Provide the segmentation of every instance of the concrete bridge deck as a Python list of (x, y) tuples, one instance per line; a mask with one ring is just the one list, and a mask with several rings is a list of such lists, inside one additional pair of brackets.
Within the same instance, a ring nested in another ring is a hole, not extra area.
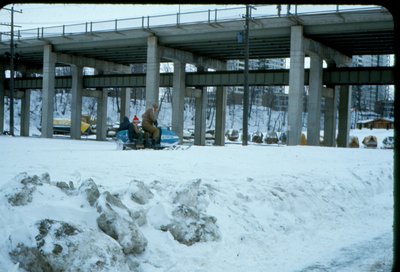
[[(37, 34), (32, 37), (16, 40), (17, 47), (14, 52), (20, 55), (20, 62), (30, 66), (43, 67), (43, 45), (51, 44), (54, 52), (87, 57), (127, 65), (135, 63), (147, 63), (147, 37), (152, 36), (157, 36), (159, 46), (190, 52), (196, 55), (223, 61), (235, 59), (243, 59), (243, 44), (238, 42), (237, 34), (243, 30), (244, 19), (229, 20), (159, 26), (147, 26), (109, 30), (94, 30), (87, 26), (76, 32), (68, 32), (68, 26), (61, 28), (51, 28), (51, 33), (46, 33), (46, 28), (37, 30)], [(317, 14), (292, 14), (279, 16), (257, 17), (253, 18), (250, 23), (250, 46), (249, 59), (276, 58), (290, 58), (290, 27), (296, 25), (302, 25), (305, 37), (326, 45), (348, 56), (359, 55), (394, 54), (394, 27), (392, 15), (384, 8), (354, 10)], [(0, 42), (0, 56), (9, 50), (9, 41)], [(170, 61), (165, 58), (160, 61)]]

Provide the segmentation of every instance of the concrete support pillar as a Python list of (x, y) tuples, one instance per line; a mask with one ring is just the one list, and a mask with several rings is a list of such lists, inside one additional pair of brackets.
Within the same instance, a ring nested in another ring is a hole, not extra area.
[(217, 87), (216, 92), (216, 103), (215, 136), (215, 140), (214, 145), (220, 146), (224, 146), (225, 144), (225, 131), (226, 111), (227, 95), (227, 91), (226, 87)]
[(25, 90), (24, 94), (21, 100), (21, 121), (20, 126), (21, 124), (20, 136), (29, 136), (30, 116), (30, 104), (31, 90)]
[(121, 88), (121, 98), (120, 117), (120, 122), (122, 122), (124, 117), (126, 116), (126, 117), (130, 118), (130, 104), (131, 92), (131, 88)]
[(55, 84), (55, 72), (56, 54), (52, 52), (52, 45), (44, 45), (43, 64), (43, 72), (42, 95), (42, 105), (41, 128), (41, 137), (46, 138), (53, 138), (53, 126), (54, 106)]
[(175, 61), (174, 64), (173, 85), (172, 102), (172, 130), (179, 136), (181, 144), (183, 140), (184, 116), (184, 101), (186, 84), (185, 81), (185, 68), (186, 64), (181, 62)]
[[(108, 92), (102, 88), (97, 88), (96, 91), (100, 92), (100, 96), (98, 97), (97, 98), (97, 106), (96, 127), (96, 140), (101, 141), (102, 141), (106, 140), (107, 132), (107, 116), (108, 96)], [(98, 75), (102, 75), (104, 74), (104, 70), (96, 68), (95, 70), (95, 74)]]
[(206, 113), (208, 97), (207, 92), (207, 88), (201, 88), (203, 89), (199, 89), (195, 90), (195, 128), (194, 145), (199, 145), (203, 146), (205, 145), (205, 141), (206, 119)]
[(108, 93), (105, 89), (101, 91), (101, 96), (98, 98), (97, 103), (97, 107), (96, 128), (96, 140), (102, 141), (106, 140), (107, 126), (107, 107)]
[(337, 93), (335, 88), (331, 88), (333, 89), (329, 89), (329, 95), (325, 97), (324, 123), (324, 146), (328, 146), (335, 147), (336, 145), (336, 126), (337, 104)]
[(349, 141), (350, 124), (351, 122), (350, 118), (351, 116), (351, 98), (352, 94), (351, 92), (351, 88), (348, 86), (342, 85), (344, 86), (340, 86), (339, 97), (340, 98), (339, 103), (339, 109), (338, 132), (338, 137), (337, 143), (338, 147), (348, 147)]
[(289, 76), (289, 86), (288, 109), (288, 145), (296, 145), (300, 144), (301, 131), (302, 125), (303, 95), (304, 89), (304, 59), (305, 55), (304, 50), (303, 29), (302, 26), (297, 25), (291, 27), (290, 69)]
[(323, 61), (321, 57), (315, 54), (310, 54), (310, 65), (309, 86), (309, 90), (307, 104), (308, 115), (307, 124), (307, 144), (309, 145), (320, 146), (320, 119), (321, 105), (322, 85)]
[(4, 130), (4, 106), (5, 90), (4, 86), (5, 80), (5, 71), (4, 66), (0, 66), (0, 132), (1, 134)]
[(81, 129), (82, 107), (82, 101), (83, 79), (83, 70), (81, 66), (71, 65), (72, 80), (71, 97), (71, 139), (81, 139)]
[(159, 97), (159, 93), (160, 71), (160, 55), (158, 45), (158, 40), (156, 36), (150, 36), (147, 40), (147, 53), (146, 76), (146, 109), (152, 107), (153, 103), (156, 102), (158, 103)]

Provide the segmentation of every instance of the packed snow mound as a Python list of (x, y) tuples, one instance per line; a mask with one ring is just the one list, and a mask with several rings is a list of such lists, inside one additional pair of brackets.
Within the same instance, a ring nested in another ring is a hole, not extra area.
[(208, 188), (204, 186), (201, 186), (201, 179), (195, 181), (176, 193), (173, 203), (177, 205), (172, 213), (173, 217), (172, 222), (163, 228), (163, 230), (168, 230), (176, 240), (183, 244), (190, 246), (198, 242), (218, 241), (220, 237), (219, 229), (217, 223), (217, 218), (205, 214), (205, 212), (209, 202), (207, 201), (208, 195)]
[(10, 257), (14, 262), (19, 263), (20, 267), (28, 271), (110, 271), (110, 268), (114, 268), (118, 271), (129, 271), (129, 267), (126, 259), (117, 242), (110, 237), (95, 230), (87, 229), (83, 227), (78, 227), (66, 222), (44, 219), (35, 224), (39, 233), (35, 238), (37, 246), (29, 247), (23, 244), (17, 244), (16, 248), (10, 252)]
[[(8, 200), (8, 209), (13, 209), (16, 215), (23, 217), (21, 207), (31, 205), (38, 209), (44, 208), (49, 199), (55, 202), (67, 201), (76, 204), (70, 208), (78, 210), (84, 207), (96, 218), (97, 225), (68, 222), (45, 217), (27, 222), (26, 218), (19, 219), (28, 223), (25, 239), (20, 237), (21, 229), (10, 233), (8, 249), (10, 261), (19, 265), (21, 269), (28, 271), (33, 268), (45, 271), (107, 271), (135, 271), (139, 266), (139, 262), (134, 257), (144, 253), (149, 242), (139, 228), (146, 225), (149, 208), (160, 213), (156, 216), (161, 222), (153, 225), (154, 229), (163, 232), (169, 232), (178, 243), (188, 246), (201, 242), (217, 242), (223, 239), (217, 221), (217, 217), (207, 214), (208, 207), (217, 200), (215, 194), (218, 190), (212, 185), (203, 183), (201, 179), (190, 181), (169, 192), (170, 204), (168, 213), (158, 202), (155, 206), (151, 203), (158, 191), (152, 192), (151, 187), (156, 187), (157, 181), (148, 187), (144, 182), (136, 180), (131, 181), (127, 191), (122, 194), (105, 191), (101, 192), (92, 178), (83, 180), (77, 190), (72, 181), (68, 182), (60, 181), (52, 182), (48, 173), (30, 176), (25, 171), (16, 176), (10, 185), (0, 189), (1, 196)], [(382, 190), (383, 182), (372, 183), (355, 175), (359, 182), (354, 182), (349, 186), (346, 180), (333, 182), (326, 180), (316, 183), (306, 179), (299, 181), (297, 177), (287, 177), (285, 188), (273, 183), (258, 193), (241, 191), (236, 192), (236, 199), (230, 205), (239, 212), (250, 213), (253, 223), (270, 232), (290, 234), (296, 232), (295, 226), (299, 224), (313, 224), (317, 217), (347, 217), (347, 201), (356, 197), (360, 208), (367, 204), (365, 200)], [(264, 216), (257, 216), (257, 209), (250, 208), (254, 205), (266, 205)], [(251, 184), (257, 182), (249, 177), (246, 182)], [(129, 207), (125, 205), (123, 201), (129, 202)], [(65, 200), (74, 197), (75, 201)], [(58, 212), (63, 213), (61, 205)], [(276, 219), (284, 216), (284, 220)], [(142, 209), (147, 204), (148, 208)]]
[(97, 219), (97, 223), (100, 229), (105, 233), (119, 242), (125, 254), (139, 254), (143, 252), (147, 245), (147, 240), (140, 231), (127, 207), (124, 205), (118, 197), (112, 195), (107, 191), (102, 193), (98, 200), (97, 207), (97, 211), (101, 214)]
[[(85, 205), (89, 207), (93, 205), (93, 194), (88, 188), (96, 193), (97, 186), (91, 179), (83, 181), (78, 191), (72, 182), (51, 182), (49, 173), (45, 173), (40, 177), (36, 175), (29, 176), (25, 171), (15, 177), (11, 184), (0, 190), (2, 197), (6, 198), (10, 206), (8, 208), (15, 208), (14, 212), (20, 221), (25, 222), (27, 230), (10, 231), (8, 248), (11, 261), (19, 265), (20, 269), (40, 271), (108, 271), (112, 268), (118, 271), (127, 271), (133, 266), (125, 256), (126, 247), (125, 241), (121, 241), (120, 237), (113, 237), (106, 232), (99, 230), (105, 226), (114, 224), (114, 222), (99, 224), (99, 228), (94, 228), (84, 224), (77, 224), (46, 217), (46, 213), (40, 213), (36, 209), (45, 209), (50, 200), (55, 203), (48, 208), (57, 208), (57, 213), (61, 214), (66, 211), (59, 204), (64, 201), (75, 203), (71, 208), (76, 210), (83, 209)], [(23, 211), (17, 208), (23, 207), (35, 209), (35, 214), (42, 214), (43, 218), (27, 218), (23, 216)], [(126, 234), (132, 231), (134, 224), (125, 229), (117, 227), (115, 232)], [(89, 208), (95, 216), (97, 212), (95, 208)], [(97, 218), (102, 218), (104, 212)], [(139, 237), (137, 229), (135, 235)]]
[[(0, 195), (8, 201), (7, 209), (11, 209), (17, 218), (25, 223), (26, 230), (18, 229), (14, 231), (10, 229), (8, 250), (9, 260), (25, 271), (53, 271), (135, 271), (139, 265), (134, 260), (134, 256), (143, 253), (146, 249), (148, 241), (140, 230), (140, 226), (144, 226), (147, 222), (146, 212), (140, 207), (150, 202), (155, 195), (142, 181), (132, 180), (125, 195), (131, 196), (125, 198), (117, 193), (113, 194), (108, 191), (100, 192), (98, 187), (92, 178), (82, 181), (77, 189), (72, 181), (66, 182), (62, 181), (52, 182), (48, 173), (31, 176), (24, 172), (17, 175), (9, 185), (0, 189)], [(178, 192), (172, 202), (176, 206), (165, 222), (156, 228), (161, 232), (169, 231), (177, 242), (190, 246), (199, 242), (215, 241), (219, 239), (219, 233), (216, 218), (205, 214), (207, 203), (204, 199), (207, 192), (206, 187), (200, 187), (201, 179)], [(48, 218), (44, 212), (42, 218), (26, 218), (23, 211), (18, 208), (24, 206), (28, 209), (45, 209), (50, 200), (53, 204), (51, 208), (57, 208), (60, 215), (64, 212), (62, 206), (58, 206), (62, 201), (75, 204), (68, 208), (77, 210), (81, 209), (91, 213), (91, 217), (96, 219), (96, 225), (63, 221), (55, 218)], [(122, 201), (128, 201), (132, 205), (137, 205), (137, 209), (128, 208)]]

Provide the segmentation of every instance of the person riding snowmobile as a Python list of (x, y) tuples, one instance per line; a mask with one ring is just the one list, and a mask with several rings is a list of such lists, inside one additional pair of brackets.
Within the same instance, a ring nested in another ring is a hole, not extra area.
[(142, 126), (143, 130), (149, 133), (151, 138), (152, 138), (152, 147), (156, 149), (160, 147), (160, 139), (161, 135), (160, 134), (160, 129), (156, 126), (158, 125), (157, 121), (158, 113), (158, 104), (154, 103), (151, 108), (148, 108), (142, 116)]
[(138, 126), (140, 122), (139, 118), (135, 115), (132, 121), (133, 122), (129, 124), (128, 129), (128, 138), (131, 143), (140, 144), (144, 143), (143, 142), (143, 133), (139, 127)]

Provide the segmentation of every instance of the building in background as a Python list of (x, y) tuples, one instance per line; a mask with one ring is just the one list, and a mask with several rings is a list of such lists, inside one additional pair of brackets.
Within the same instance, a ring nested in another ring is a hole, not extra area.
[[(378, 117), (393, 117), (394, 103), (393, 91), (390, 86), (371, 85), (367, 86), (352, 86), (352, 104), (355, 114), (355, 122)], [(368, 67), (391, 66), (391, 59), (389, 55), (366, 55), (362, 56), (353, 56), (353, 67)]]
[[(357, 123), (361, 120), (368, 120), (378, 118), (393, 118), (394, 110), (394, 92), (392, 86), (382, 85), (366, 85), (360, 86), (352, 85), (352, 128), (355, 128)], [(253, 106), (262, 106), (267, 107), (274, 111), (279, 111), (286, 112), (288, 108), (288, 98), (287, 87), (281, 86), (250, 86), (250, 110)], [(353, 67), (365, 67), (392, 66), (392, 57), (389, 55), (364, 55), (362, 56), (353, 56)], [(249, 70), (287, 69), (286, 62), (288, 60), (284, 59), (273, 59), (249, 60)], [(228, 105), (241, 105), (243, 102), (243, 86), (238, 87), (230, 87), (228, 91)], [(244, 61), (240, 60), (228, 61), (228, 70), (244, 70)], [(308, 86), (305, 86), (303, 103), (304, 113), (307, 113), (307, 98)], [(321, 129), (323, 129), (324, 99), (321, 99)], [(303, 121), (307, 122), (305, 117)]]
[[(287, 111), (288, 97), (285, 93), (285, 86), (250, 86), (250, 104), (256, 106), (260, 106), (269, 107), (277, 111)], [(285, 69), (286, 65), (286, 58), (279, 58), (277, 59), (269, 59), (249, 60), (249, 70), (264, 70)], [(237, 87), (231, 87), (229, 90), (229, 95), (232, 96), (231, 99), (228, 99), (228, 103), (242, 104), (243, 100), (243, 86)], [(228, 70), (239, 71), (244, 71), (244, 60), (233, 60), (228, 62)]]

